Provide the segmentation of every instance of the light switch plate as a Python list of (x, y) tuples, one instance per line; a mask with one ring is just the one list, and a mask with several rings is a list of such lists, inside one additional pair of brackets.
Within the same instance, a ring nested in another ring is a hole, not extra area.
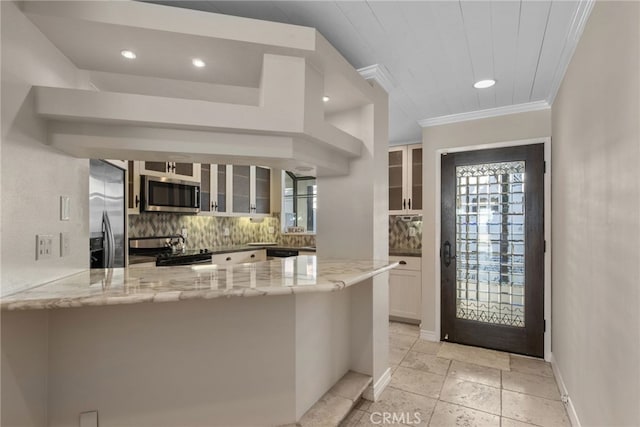
[(61, 232), (60, 235), (60, 257), (65, 257), (70, 255), (71, 249), (70, 236), (69, 232)]
[(223, 233), (224, 236), (228, 236), (230, 235), (230, 231), (228, 227), (225, 227)]
[(68, 221), (70, 218), (70, 197), (68, 196), (60, 196), (60, 220), (63, 221)]
[(181, 234), (185, 240), (188, 236), (188, 232), (187, 228), (182, 228), (181, 230)]
[(40, 235), (36, 235), (36, 260), (40, 260), (45, 259), (52, 258), (53, 254), (53, 243), (54, 235), (46, 235), (42, 234)]

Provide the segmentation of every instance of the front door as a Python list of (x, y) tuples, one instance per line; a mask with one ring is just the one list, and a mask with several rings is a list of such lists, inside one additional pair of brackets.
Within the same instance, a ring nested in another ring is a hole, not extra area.
[(442, 309), (441, 326), (441, 340), (540, 357), (544, 355), (544, 144), (523, 146), (447, 154), (442, 156), (441, 248), (440, 252)]

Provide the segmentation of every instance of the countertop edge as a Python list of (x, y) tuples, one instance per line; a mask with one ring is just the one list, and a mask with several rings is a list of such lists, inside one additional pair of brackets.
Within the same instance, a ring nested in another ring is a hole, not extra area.
[[(233, 289), (160, 291), (155, 293), (106, 296), (95, 295), (83, 297), (63, 297), (36, 299), (20, 301), (1, 301), (9, 297), (0, 298), (0, 311), (14, 311), (62, 309), (68, 308), (106, 306), (117, 305), (127, 305), (143, 303), (153, 303), (174, 302), (201, 299), (211, 299), (235, 297), (273, 296), (323, 292), (331, 292), (343, 289), (390, 270), (398, 266), (399, 262), (391, 262), (385, 266), (351, 277), (346, 280), (340, 280), (340, 274), (327, 275), (325, 281), (316, 285), (301, 285), (270, 287), (246, 287)], [(45, 286), (53, 281), (38, 286)], [(77, 273), (69, 276), (74, 276), (82, 273)]]

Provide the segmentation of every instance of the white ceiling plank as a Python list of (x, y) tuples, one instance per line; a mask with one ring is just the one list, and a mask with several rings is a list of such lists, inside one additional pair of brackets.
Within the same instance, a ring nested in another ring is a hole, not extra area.
[(208, 1), (201, 2), (212, 5), (220, 13), (251, 18), (284, 23), (291, 23), (286, 15), (270, 1), (218, 1), (214, 2)]
[(538, 100), (548, 99), (557, 68), (561, 60), (563, 50), (567, 48), (567, 37), (571, 28), (567, 25), (575, 14), (578, 7), (579, 3), (575, 1), (554, 1), (551, 7), (551, 11), (547, 28), (544, 38), (542, 51), (532, 90), (531, 98), (533, 101)]
[(527, 17), (521, 20), (518, 37), (518, 41), (517, 60), (515, 74), (516, 82), (512, 104), (518, 104), (530, 102), (531, 89), (533, 85), (538, 64), (543, 40), (547, 25), (551, 3), (548, 1), (522, 1), (521, 16)]
[[(462, 1), (460, 4), (462, 16), (474, 74), (474, 81), (489, 79), (495, 79), (493, 46), (492, 33), (492, 24), (491, 3), (488, 1)], [(495, 108), (495, 91), (492, 89), (477, 90), (479, 102), (479, 109)]]
[(458, 98), (462, 105), (463, 111), (471, 111), (479, 109), (479, 102), (477, 94), (472, 87), (474, 80), (471, 57), (469, 52), (460, 8), (458, 2), (434, 2), (427, 4), (431, 10), (430, 17), (430, 25), (436, 29), (439, 35), (438, 42), (444, 51), (447, 58), (445, 64), (449, 66), (443, 70), (454, 83), (449, 85), (458, 88), (454, 96)]
[(494, 87), (496, 107), (508, 105), (512, 104), (514, 90), (516, 62), (518, 43), (517, 37), (519, 28), (521, 3), (518, 1), (509, 1), (505, 2), (495, 1), (491, 3), (492, 20), (494, 61), (496, 85)]

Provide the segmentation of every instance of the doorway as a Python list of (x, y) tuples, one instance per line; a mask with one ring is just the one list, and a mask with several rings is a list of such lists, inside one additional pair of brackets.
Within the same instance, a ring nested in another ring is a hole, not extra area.
[(445, 154), (441, 159), (441, 245), (440, 249), (441, 291), (441, 340), (540, 357), (544, 354), (544, 143), (522, 146)]

